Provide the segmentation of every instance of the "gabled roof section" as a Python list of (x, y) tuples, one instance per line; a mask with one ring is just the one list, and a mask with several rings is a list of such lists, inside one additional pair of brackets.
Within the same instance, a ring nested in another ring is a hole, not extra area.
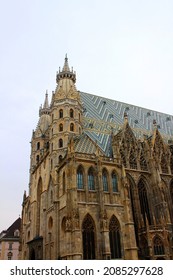
[(14, 234), (15, 230), (19, 230), (20, 232), (21, 224), (21, 219), (20, 217), (6, 230), (6, 234), (2, 237), (3, 239), (8, 238), (15, 238)]
[(84, 133), (80, 135), (75, 137), (74, 140), (74, 151), (79, 153), (96, 154), (99, 152), (100, 155), (104, 155), (104, 153), (100, 150), (98, 150), (98, 147), (96, 143), (94, 142), (93, 141), (87, 134)]
[(157, 124), (157, 127), (165, 142), (167, 142), (172, 139), (173, 141), (173, 116), (148, 109), (125, 103), (90, 94), (82, 92), (80, 92), (81, 101), (82, 101), (84, 114), (83, 123), (83, 128), (85, 132), (100, 148), (107, 156), (109, 153), (109, 147), (110, 143), (111, 131), (115, 135), (121, 130), (124, 123), (124, 113), (126, 112), (128, 116), (128, 122), (135, 135), (136, 139), (143, 139), (144, 135), (148, 137), (152, 136), (153, 124), (153, 120), (155, 120)]

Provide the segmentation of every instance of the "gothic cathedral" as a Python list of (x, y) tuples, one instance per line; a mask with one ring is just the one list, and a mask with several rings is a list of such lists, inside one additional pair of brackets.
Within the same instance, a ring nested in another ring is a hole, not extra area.
[(75, 85), (76, 79), (76, 73), (69, 67), (67, 55), (63, 67), (57, 73), (56, 78), (57, 86), (52, 95), (50, 105), (47, 92), (44, 103), (39, 110), (39, 120), (37, 126), (32, 135), (30, 165), (30, 177), (28, 194), (24, 193), (22, 211), (21, 259), (54, 259), (70, 260), (93, 259), (124, 259), (128, 260), (145, 259), (173, 259), (173, 116), (161, 113), (86, 93), (77, 90)]

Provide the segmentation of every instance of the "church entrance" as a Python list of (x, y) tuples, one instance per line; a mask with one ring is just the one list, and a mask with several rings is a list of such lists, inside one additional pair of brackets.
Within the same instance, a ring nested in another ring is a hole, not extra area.
[(95, 259), (95, 229), (94, 222), (92, 218), (89, 214), (87, 214), (83, 222), (82, 227), (83, 246), (83, 259), (87, 260), (94, 259)]

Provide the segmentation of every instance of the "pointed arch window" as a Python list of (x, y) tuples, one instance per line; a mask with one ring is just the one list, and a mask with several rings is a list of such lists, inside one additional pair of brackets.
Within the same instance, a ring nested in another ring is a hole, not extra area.
[(84, 177), (83, 168), (80, 166), (77, 170), (77, 188), (80, 189), (84, 189)]
[(74, 118), (74, 113), (73, 109), (70, 109), (70, 118)]
[(63, 110), (61, 108), (59, 111), (59, 118), (63, 118)]
[(63, 146), (63, 141), (60, 137), (59, 142), (59, 148), (62, 148)]
[(60, 132), (63, 131), (63, 124), (61, 122), (59, 125), (59, 130)]
[(66, 185), (66, 181), (65, 172), (63, 172), (63, 195), (65, 193)]
[(103, 187), (103, 191), (108, 191), (108, 175), (106, 170), (104, 169), (102, 173), (102, 177)]
[(144, 181), (141, 179), (138, 184), (138, 190), (140, 205), (141, 210), (141, 214), (142, 214), (145, 225), (146, 225), (146, 219), (148, 219), (148, 223), (151, 224), (151, 218), (150, 213), (148, 200), (146, 187)]
[(40, 223), (41, 207), (41, 201), (42, 185), (42, 178), (40, 177), (38, 182), (37, 191), (37, 207), (36, 222), (36, 233), (38, 237), (40, 233)]
[(118, 182), (116, 173), (113, 171), (112, 174), (111, 178), (112, 176), (112, 188), (113, 192), (118, 192)]
[(90, 168), (88, 172), (88, 189), (91, 190), (95, 190), (95, 186), (94, 173), (92, 168)]
[(164, 250), (164, 246), (162, 241), (160, 237), (156, 236), (154, 239), (153, 244), (154, 242), (154, 255), (164, 255), (165, 254)]
[(109, 224), (109, 237), (110, 245), (111, 255), (111, 259), (120, 259), (122, 256), (121, 252), (121, 248), (120, 231), (120, 227), (119, 222), (115, 216), (112, 216), (112, 217)]
[(83, 248), (83, 259), (87, 260), (94, 259), (95, 259), (95, 227), (94, 222), (92, 218), (89, 214), (87, 214), (82, 224), (82, 230)]
[(74, 124), (72, 122), (70, 125), (70, 131), (74, 131)]

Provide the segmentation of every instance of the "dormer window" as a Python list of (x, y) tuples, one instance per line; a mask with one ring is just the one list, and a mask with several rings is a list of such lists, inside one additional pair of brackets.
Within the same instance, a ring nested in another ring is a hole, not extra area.
[(19, 237), (19, 230), (17, 228), (14, 232), (14, 237)]

